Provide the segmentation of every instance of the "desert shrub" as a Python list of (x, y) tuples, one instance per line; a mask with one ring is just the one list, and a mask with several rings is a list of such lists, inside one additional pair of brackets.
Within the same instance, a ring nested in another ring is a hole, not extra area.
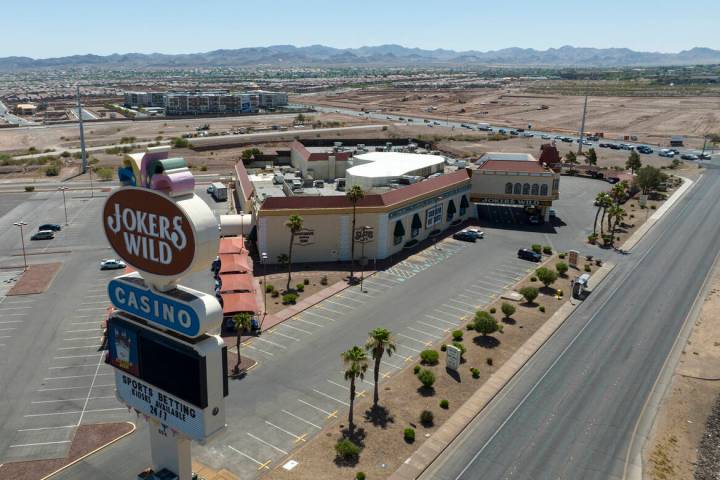
[(35, 189), (35, 187), (33, 186), (25, 186), (24, 189), (27, 192), (33, 192)]
[(535, 282), (537, 281), (537, 277), (533, 276), (531, 276), (530, 280), (531, 282)]
[(361, 472), (357, 472), (355, 477), (356, 479), (357, 480), (364, 480), (366, 479), (366, 475), (364, 472), (360, 471)]
[(303, 283), (304, 285), (308, 285), (310, 284), (310, 280), (308, 278), (304, 278)]
[[(486, 315), (476, 315), (475, 326), (475, 330), (479, 333), (484, 336), (494, 333), (501, 329), (495, 318), (488, 314)], [(478, 312), (481, 313), (486, 313), (484, 312)]]
[(271, 294), (272, 297), (275, 298), (279, 297), (279, 291), (277, 290), (273, 290)]
[(265, 287), (266, 294), (267, 293), (272, 293), (274, 290), (275, 289), (273, 285), (271, 284), (267, 284)]
[(489, 310), (489, 313), (494, 314), (496, 313), (496, 309), (495, 307), (491, 307)]
[(465, 346), (460, 342), (453, 342), (453, 346), (459, 349), (461, 354), (461, 360), (467, 350)]
[(421, 366), (419, 365), (415, 365), (413, 369), (414, 373), (415, 374), (417, 375), (420, 371), (421, 370)]
[(474, 377), (476, 379), (480, 377), (480, 370), (474, 367), (470, 369), (473, 379)]
[(557, 256), (561, 259), (565, 259), (566, 255), (565, 253), (561, 253)]
[(208, 169), (207, 165), (204, 165), (204, 164), (199, 167), (200, 171), (207, 171)]
[(490, 357), (488, 357), (487, 359), (486, 357), (486, 361), (487, 365), (492, 366), (493, 364), (493, 359)]
[(346, 438), (339, 440), (335, 446), (337, 456), (345, 460), (357, 459), (361, 450), (359, 446), (350, 440)]
[(447, 346), (446, 344), (442, 344), (440, 348), (441, 351), (444, 352), (447, 350)]
[(545, 267), (540, 267), (535, 272), (539, 280), (547, 287), (553, 283), (557, 280), (558, 276), (557, 272), (556, 272)]
[(453, 340), (456, 341), (461, 341), (463, 337), (463, 332), (460, 330), (454, 330), (452, 333)]
[(183, 138), (176, 138), (172, 139), (172, 144), (174, 148), (186, 148), (190, 145), (189, 144), (188, 140)]
[(297, 294), (293, 293), (288, 293), (283, 295), (282, 300), (283, 304), (294, 304), (298, 298)]
[(96, 173), (101, 181), (108, 181), (112, 180), (113, 176), (113, 171), (111, 168), (105, 167), (101, 167), (96, 169)]
[(584, 268), (585, 272), (591, 272), (591, 268), (589, 264), (586, 264)]
[(550, 255), (551, 253), (552, 255), (552, 248), (549, 246), (543, 246), (542, 250), (544, 254)]
[(321, 285), (327, 285), (328, 283), (328, 279), (326, 275), (323, 275), (320, 281)]
[(59, 174), (59, 169), (57, 165), (48, 165), (45, 169), (45, 175), (48, 176), (58, 176)]
[(542, 250), (542, 246), (539, 244), (533, 244), (531, 247), (532, 251), (536, 253), (541, 253)]
[(299, 292), (303, 292), (304, 290), (304, 286), (306, 286), (302, 283), (298, 283), (297, 285), (296, 283), (296, 290)]
[(434, 416), (432, 412), (433, 411), (428, 410), (423, 410), (420, 415), (420, 422), (425, 426), (433, 426)]
[(425, 369), (421, 369), (421, 371), (416, 375), (425, 388), (431, 388), (435, 381), (435, 376), (433, 372), (429, 370)]
[(538, 307), (540, 312), (545, 313), (546, 310), (544, 306), (541, 305)]
[(538, 289), (533, 287), (524, 287), (518, 292), (525, 298), (528, 303), (532, 304), (539, 294)]
[(569, 268), (568, 264), (564, 262), (557, 262), (555, 268), (556, 266), (556, 270), (559, 275), (564, 276), (567, 272)]
[(431, 349), (427, 349), (420, 353), (421, 363), (428, 365), (435, 365), (438, 363), (439, 355), (437, 351)]
[(448, 409), (449, 407), (449, 401), (446, 399), (442, 399), (439, 403), (440, 408), (444, 409)]
[(507, 318), (511, 317), (516, 311), (516, 308), (512, 304), (505, 302), (501, 305), (501, 310), (502, 312), (505, 316)]
[(408, 427), (404, 429), (403, 434), (404, 440), (409, 443), (413, 443), (415, 440), (415, 433), (414, 429)]
[(473, 323), (470, 323), (466, 324), (466, 330), (470, 331), (473, 330), (474, 330), (474, 325)]

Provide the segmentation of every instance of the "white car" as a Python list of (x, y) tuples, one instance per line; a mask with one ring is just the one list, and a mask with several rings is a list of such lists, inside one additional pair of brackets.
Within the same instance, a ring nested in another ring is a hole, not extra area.
[(463, 230), (467, 232), (468, 232), (474, 235), (475, 235), (476, 238), (480, 239), (484, 238), (484, 232), (479, 229), (480, 228), (473, 227), (469, 227)]
[(126, 266), (125, 262), (115, 259), (103, 259), (100, 264), (100, 269), (105, 270), (124, 269)]

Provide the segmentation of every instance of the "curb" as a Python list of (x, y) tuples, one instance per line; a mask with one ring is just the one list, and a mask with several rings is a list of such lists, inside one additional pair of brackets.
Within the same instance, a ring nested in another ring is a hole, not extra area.
[(131, 422), (127, 421), (127, 422), (132, 428), (127, 432), (123, 434), (101, 446), (85, 454), (71, 462), (43, 477), (39, 480), (46, 480), (70, 467), (116, 442), (129, 435), (133, 433), (137, 428), (135, 424)]
[[(484, 409), (504, 388), (532, 358), (537, 351), (546, 343), (573, 312), (581, 302), (575, 305), (568, 301), (560, 307), (550, 319), (515, 351), (513, 355), (452, 415), (438, 431), (417, 449), (389, 478), (393, 480), (407, 480), (419, 478), (443, 453)], [(614, 264), (607, 262), (594, 273), (593, 277), (596, 288), (614, 268)]]

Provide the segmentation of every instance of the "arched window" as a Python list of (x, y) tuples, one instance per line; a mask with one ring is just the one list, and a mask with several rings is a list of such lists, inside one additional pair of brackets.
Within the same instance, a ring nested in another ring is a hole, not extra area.
[(540, 188), (540, 195), (544, 196), (548, 195), (548, 188), (547, 184), (542, 184)]
[(537, 196), (538, 194), (539, 189), (539, 185), (537, 184), (533, 184), (531, 190), (531, 194)]
[(505, 193), (508, 194), (512, 194), (513, 192), (513, 185), (511, 182), (507, 182), (505, 186)]
[(515, 183), (514, 188), (513, 194), (519, 194), (517, 195), (521, 194), (521, 191), (522, 187), (520, 183)]
[(529, 195), (530, 193), (530, 185), (529, 183), (525, 183), (523, 186), (523, 189), (522, 194), (525, 195)]

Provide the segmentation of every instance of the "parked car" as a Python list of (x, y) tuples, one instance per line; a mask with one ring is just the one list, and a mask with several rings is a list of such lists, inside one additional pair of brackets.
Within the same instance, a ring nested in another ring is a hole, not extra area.
[(647, 146), (643, 145), (636, 147), (636, 150), (640, 153), (646, 154), (650, 154), (653, 153), (653, 149)]
[(476, 242), (476, 237), (473, 233), (466, 231), (461, 231), (454, 234), (453, 233), (453, 238), (457, 240), (471, 242)]
[(41, 230), (31, 236), (31, 240), (49, 240), (54, 238), (54, 232), (51, 230)]
[(541, 134), (541, 139), (543, 139), (548, 140), (552, 138), (550, 135), (544, 134), (542, 136)]
[(608, 148), (611, 146), (607, 143), (599, 143), (598, 147), (599, 146), (601, 148)]
[(540, 254), (528, 249), (519, 249), (517, 253), (518, 258), (522, 259), (537, 262), (541, 262), (542, 258), (541, 254)]
[(502, 128), (497, 130), (498, 134), (502, 134), (503, 135), (507, 134), (507, 130)]
[(682, 154), (680, 157), (681, 159), (686, 160), (697, 160), (700, 158), (696, 155), (692, 154)]
[(534, 137), (534, 134), (533, 134), (529, 132), (524, 132), (522, 136), (525, 137)]
[(621, 149), (620, 145), (610, 143), (612, 144), (608, 144), (608, 146), (610, 149), (617, 150)]
[(476, 227), (469, 227), (465, 229), (464, 228), (463, 232), (467, 232), (473, 234), (476, 238), (480, 239), (484, 238), (484, 233), (483, 231)]
[(124, 269), (126, 266), (125, 262), (115, 259), (103, 259), (100, 264), (100, 270), (107, 270)]
[(659, 156), (669, 158), (673, 158), (675, 154), (674, 152), (668, 149), (661, 149), (658, 153)]
[(61, 229), (61, 225), (57, 224), (43, 224), (38, 227), (38, 231), (46, 230), (55, 231), (60, 231)]
[(710, 154), (700, 153), (702, 154), (698, 155), (698, 158), (702, 160), (709, 160), (711, 159), (711, 155)]
[(511, 130), (510, 133), (510, 135), (515, 136), (519, 135), (518, 131), (514, 130)]
[(573, 138), (569, 137), (562, 137), (562, 139), (561, 140), (566, 143), (571, 143), (573, 142)]
[(557, 215), (556, 209), (554, 208), (550, 208), (548, 212), (550, 218), (551, 217), (556, 217)]

